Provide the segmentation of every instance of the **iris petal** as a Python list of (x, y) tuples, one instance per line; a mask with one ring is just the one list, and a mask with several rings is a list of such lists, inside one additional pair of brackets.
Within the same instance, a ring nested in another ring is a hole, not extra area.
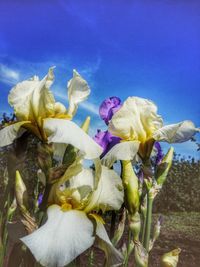
[(22, 238), (21, 239), (30, 250), (40, 264), (50, 267), (62, 267), (68, 264), (72, 261), (79, 255), (89, 248), (94, 242), (95, 237), (93, 235), (93, 225), (84, 212), (74, 210), (63, 212), (58, 205), (53, 205), (48, 208), (48, 219), (46, 223), (37, 230), (31, 234)]

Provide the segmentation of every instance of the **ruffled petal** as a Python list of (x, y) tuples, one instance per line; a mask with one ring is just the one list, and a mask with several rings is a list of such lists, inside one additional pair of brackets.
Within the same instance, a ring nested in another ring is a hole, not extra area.
[(124, 140), (139, 140), (140, 142), (144, 142), (152, 137), (152, 135), (157, 129), (161, 128), (163, 124), (162, 119), (157, 113), (157, 108), (155, 104), (149, 100), (137, 97), (129, 97), (124, 103), (120, 109), (113, 116), (109, 124), (109, 128), (108, 129), (113, 135), (121, 137)]
[(97, 189), (93, 192), (89, 201), (88, 205), (85, 210), (88, 212), (92, 210), (98, 210), (100, 209), (104, 211), (111, 210), (119, 210), (123, 202), (124, 194), (123, 188), (122, 181), (119, 175), (113, 170), (111, 170), (104, 166), (102, 166), (101, 173), (101, 175), (98, 182)]
[(61, 211), (60, 207), (57, 205), (53, 205), (48, 208), (48, 219), (46, 223), (37, 230), (31, 234), (20, 239), (25, 243), (25, 245), (29, 248), (36, 259), (39, 263), (45, 266), (52, 267), (62, 267), (68, 264), (72, 261), (79, 255), (89, 248), (94, 242), (93, 230), (93, 226), (92, 222), (88, 219), (85, 213), (77, 210), (73, 210), (65, 212)]
[(68, 88), (68, 98), (69, 102), (68, 115), (70, 115), (73, 117), (75, 114), (79, 103), (82, 102), (87, 99), (90, 93), (90, 89), (87, 82), (84, 80), (76, 70), (73, 70), (73, 78), (69, 81), (67, 86)]
[(123, 261), (123, 257), (121, 253), (115, 248), (111, 242), (103, 225), (100, 221), (97, 221), (96, 234), (98, 238), (97, 243), (99, 247), (100, 248), (105, 252), (106, 258), (106, 267), (113, 267), (122, 266)]
[(60, 119), (54, 119), (48, 118), (50, 119), (45, 119), (44, 122), (43, 126), (46, 133), (48, 137), (48, 141), (50, 142), (59, 143), (70, 144), (77, 148), (82, 152), (85, 153), (85, 158), (88, 159), (92, 159), (96, 158), (100, 156), (102, 152), (102, 149), (95, 141), (73, 122), (68, 120)]
[(158, 141), (165, 141), (169, 143), (181, 143), (190, 140), (195, 134), (196, 133), (200, 131), (198, 128), (196, 128), (192, 121), (185, 121), (175, 124), (168, 125), (161, 128), (154, 133), (153, 138)]
[(122, 142), (114, 146), (113, 147), (102, 159), (102, 164), (110, 168), (114, 163), (115, 161), (120, 160), (133, 160), (137, 153), (139, 148), (140, 142), (136, 141), (129, 141), (127, 142)]
[(38, 120), (38, 118), (46, 118), (50, 116), (54, 116), (55, 114), (55, 100), (52, 92), (49, 90), (54, 80), (54, 75), (53, 71), (54, 67), (53, 67), (51, 68), (50, 68), (47, 75), (42, 79), (37, 87), (35, 87), (33, 92), (31, 101), (34, 115), (35, 119)]
[(31, 123), (28, 121), (21, 121), (23, 122), (18, 122), (11, 125), (7, 126), (1, 130), (0, 131), (0, 147), (6, 146), (12, 144), (15, 139), (20, 136), (22, 135), (25, 130), (19, 132), (20, 128), (25, 124)]
[(41, 117), (43, 118), (48, 116), (54, 114), (54, 109), (55, 101), (53, 95), (49, 89), (54, 79), (53, 68), (50, 68), (48, 73), (40, 82), (39, 77), (35, 76), (29, 80), (26, 80), (19, 83), (14, 87), (11, 90), (8, 97), (8, 100), (10, 104), (14, 109), (15, 114), (19, 121), (28, 120), (34, 121), (37, 120), (37, 117)]
[(122, 106), (120, 98), (116, 97), (111, 97), (106, 99), (105, 99), (100, 106), (99, 111), (100, 117), (104, 120), (106, 124), (108, 124), (112, 117), (121, 107)]

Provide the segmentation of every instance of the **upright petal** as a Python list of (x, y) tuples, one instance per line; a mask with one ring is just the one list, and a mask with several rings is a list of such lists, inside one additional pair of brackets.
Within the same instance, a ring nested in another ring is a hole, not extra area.
[(181, 143), (190, 140), (195, 134), (196, 133), (200, 131), (200, 129), (196, 128), (192, 121), (189, 121), (188, 120), (175, 124), (168, 125), (161, 128), (154, 133), (153, 138), (158, 141), (165, 141), (169, 143)]
[(112, 117), (121, 107), (122, 106), (120, 98), (116, 97), (111, 97), (106, 99), (105, 99), (100, 106), (99, 111), (100, 117), (104, 120), (106, 124), (108, 124)]
[(92, 245), (94, 241), (93, 230), (93, 226), (92, 222), (88, 219), (85, 213), (80, 211), (75, 210), (71, 210), (66, 212), (61, 211), (60, 207), (56, 205), (48, 207), (48, 219), (46, 223), (37, 230), (30, 235), (26, 236), (21, 239), (30, 250), (40, 264), (50, 267), (62, 267), (68, 264)]
[(21, 121), (23, 122), (18, 122), (5, 127), (1, 130), (0, 131), (0, 147), (6, 146), (12, 144), (15, 139), (20, 136), (22, 135), (25, 130), (26, 129), (20, 131), (20, 129), (24, 124), (28, 124), (30, 122), (26, 121)]
[(149, 100), (137, 97), (129, 97), (124, 103), (122, 107), (114, 114), (109, 124), (109, 128), (108, 129), (113, 135), (118, 136), (125, 140), (139, 140), (140, 142), (144, 142), (152, 137), (153, 133), (162, 126), (162, 119), (157, 113), (157, 108), (155, 104)]
[(86, 100), (90, 93), (90, 89), (87, 82), (84, 80), (76, 70), (73, 70), (73, 78), (69, 81), (67, 86), (68, 88), (68, 98), (69, 102), (68, 115), (74, 116), (75, 114), (79, 103), (84, 101), (85, 100)]
[(8, 101), (10, 105), (14, 108), (14, 111), (16, 116), (20, 121), (32, 119), (33, 117), (33, 111), (31, 105), (32, 94), (33, 92), (39, 85), (40, 84), (39, 77), (35, 76), (31, 78), (31, 79), (23, 81), (19, 83), (11, 89), (11, 90), (8, 96)]
[(122, 266), (123, 258), (122, 254), (115, 248), (111, 242), (103, 225), (100, 221), (97, 221), (96, 234), (98, 238), (97, 240), (99, 248), (100, 248), (105, 252), (106, 258), (106, 267), (113, 267)]
[(119, 175), (113, 170), (111, 170), (104, 166), (103, 167), (102, 165), (101, 176), (98, 183), (97, 188), (92, 194), (87, 207), (85, 209), (87, 212), (93, 210), (98, 210), (100, 209), (104, 211), (113, 209), (116, 210), (120, 209), (121, 206), (123, 202), (124, 193), (123, 190), (122, 181)]
[(44, 120), (44, 126), (43, 124), (44, 130), (45, 130), (48, 137), (48, 141), (50, 142), (59, 143), (70, 144), (79, 149), (80, 151), (85, 153), (85, 158), (88, 159), (92, 159), (96, 158), (100, 156), (102, 152), (102, 149), (95, 141), (73, 122), (68, 120), (60, 119), (50, 119), (50, 118)]
[(21, 121), (26, 120), (30, 120), (35, 121), (39, 117), (43, 118), (48, 116), (54, 114), (54, 109), (55, 101), (52, 93), (49, 89), (53, 81), (54, 77), (53, 72), (53, 68), (50, 68), (48, 73), (40, 82), (39, 77), (35, 76), (29, 80), (22, 81), (12, 88), (8, 97), (8, 100), (10, 104), (14, 109), (16, 117)]
[(54, 75), (53, 71), (54, 67), (50, 68), (46, 76), (42, 79), (37, 87), (36, 86), (33, 92), (31, 101), (34, 115), (35, 117), (35, 119), (42, 118), (46, 118), (55, 114), (55, 100), (53, 94), (50, 90), (50, 86), (51, 86), (54, 80)]
[(129, 141), (125, 142), (122, 142), (113, 146), (111, 150), (102, 158), (102, 163), (106, 166), (110, 168), (114, 163), (115, 161), (120, 160), (133, 160), (137, 153), (139, 148), (140, 142), (136, 141)]

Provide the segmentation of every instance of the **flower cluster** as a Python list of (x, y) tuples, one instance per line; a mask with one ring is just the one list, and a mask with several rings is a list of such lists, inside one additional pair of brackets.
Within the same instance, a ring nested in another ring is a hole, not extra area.
[[(21, 220), (27, 233), (19, 238), (28, 247), (37, 261), (44, 266), (52, 267), (57, 266), (61, 267), (70, 263), (95, 243), (106, 253), (106, 266), (127, 266), (130, 254), (134, 251), (136, 266), (148, 266), (148, 259), (149, 253), (159, 235), (161, 224), (159, 220), (156, 225), (151, 239), (151, 221), (153, 200), (160, 191), (169, 171), (173, 156), (173, 148), (169, 149), (168, 153), (164, 156), (159, 142), (178, 143), (184, 142), (192, 138), (198, 130), (190, 120), (164, 126), (162, 118), (157, 112), (157, 106), (151, 101), (137, 97), (129, 97), (123, 102), (117, 97), (111, 97), (107, 99), (100, 105), (99, 112), (100, 116), (108, 127), (106, 131), (99, 130), (93, 139), (88, 134), (90, 119), (87, 117), (81, 128), (72, 121), (78, 109), (78, 104), (87, 99), (90, 93), (89, 85), (75, 69), (72, 78), (67, 85), (67, 91), (69, 104), (67, 109), (62, 103), (56, 101), (50, 89), (54, 79), (54, 68), (50, 68), (46, 76), (41, 80), (36, 76), (19, 83), (10, 90), (8, 100), (14, 111), (15, 120), (6, 122), (0, 132), (0, 147), (10, 145), (16, 140), (22, 140), (25, 133), (35, 136), (38, 143), (38, 164), (40, 168), (37, 173), (36, 179), (43, 189), (37, 188), (34, 214), (30, 211), (24, 197), (28, 191), (18, 170), (16, 171), (15, 198), (22, 218)], [(125, 206), (125, 212), (128, 216), (128, 226), (131, 237), (127, 245), (123, 245), (123, 249), (116, 249), (116, 245), (123, 235), (124, 226), (126, 221), (123, 215), (118, 227), (111, 242), (105, 229), (103, 215), (107, 211), (121, 211)], [(177, 266), (179, 249), (175, 261), (171, 260), (169, 252), (162, 259), (163, 266), (168, 266), (168, 261), (175, 263), (169, 266)], [(121, 177), (114, 169), (114, 163), (121, 161)], [(92, 164), (89, 168), (85, 162), (91, 160)]]

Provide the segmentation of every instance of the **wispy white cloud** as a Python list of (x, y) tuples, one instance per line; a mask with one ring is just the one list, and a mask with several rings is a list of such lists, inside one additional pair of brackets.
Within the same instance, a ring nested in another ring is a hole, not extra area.
[[(99, 107), (95, 104), (89, 101), (86, 101), (79, 104), (80, 109), (81, 108), (88, 111), (94, 115), (98, 115), (97, 116), (99, 115), (98, 109), (99, 111)], [(58, 92), (61, 90), (57, 89), (56, 93), (55, 91), (54, 94), (55, 96), (65, 101), (68, 101), (67, 94), (63, 94), (62, 92)]]
[(89, 79), (92, 78), (93, 75), (99, 70), (101, 63), (102, 60), (100, 56), (98, 56), (96, 60), (97, 61), (91, 62), (89, 63), (91, 64), (88, 64), (79, 69), (78, 72), (79, 70), (81, 74), (87, 76)]
[(93, 114), (98, 116), (99, 114), (98, 109), (99, 111), (99, 107), (95, 104), (88, 101), (84, 101), (86, 102), (80, 103), (80, 107), (92, 113)]
[(19, 72), (6, 66), (7, 65), (0, 64), (0, 81), (7, 84), (12, 85), (19, 81), (20, 77), (20, 76)]

